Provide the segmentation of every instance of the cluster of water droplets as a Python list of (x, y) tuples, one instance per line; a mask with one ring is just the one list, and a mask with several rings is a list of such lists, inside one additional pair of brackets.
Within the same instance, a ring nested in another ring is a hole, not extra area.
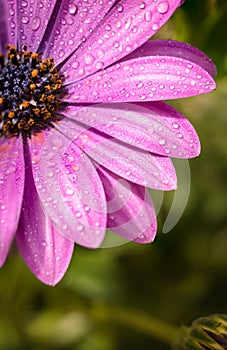
[[(166, 17), (170, 11), (170, 5), (168, 1), (155, 1), (137, 1), (135, 2), (126, 1), (118, 3), (102, 21), (100, 26), (84, 40), (83, 44), (73, 56), (66, 65), (64, 69), (66, 72), (66, 79), (72, 80), (72, 78), (80, 78), (85, 75), (101, 69), (133, 51), (154, 34), (164, 22)], [(67, 78), (67, 72), (72, 68), (71, 74)]]

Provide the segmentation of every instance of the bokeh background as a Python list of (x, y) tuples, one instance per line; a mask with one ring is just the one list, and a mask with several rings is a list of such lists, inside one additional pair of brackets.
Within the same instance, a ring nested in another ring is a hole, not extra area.
[(190, 43), (198, 47), (211, 56), (218, 68), (217, 89), (213, 94), (171, 102), (175, 106), (193, 123), (200, 137), (202, 145), (202, 153), (200, 157), (190, 161), (191, 173), (191, 189), (190, 196), (185, 212), (176, 226), (167, 234), (162, 234), (162, 227), (169, 209), (172, 194), (165, 194), (163, 207), (158, 214), (159, 232), (153, 244), (142, 246), (132, 242), (118, 247), (93, 251), (77, 247), (69, 269), (63, 280), (54, 288), (43, 285), (30, 273), (14, 247), (5, 265), (0, 271), (0, 350), (137, 350), (167, 350), (171, 348), (160, 335), (160, 340), (155, 339), (149, 330), (149, 320), (157, 319), (177, 326), (188, 325), (196, 318), (213, 313), (227, 313), (227, 0), (186, 0), (184, 4), (158, 33), (158, 38), (171, 38)]

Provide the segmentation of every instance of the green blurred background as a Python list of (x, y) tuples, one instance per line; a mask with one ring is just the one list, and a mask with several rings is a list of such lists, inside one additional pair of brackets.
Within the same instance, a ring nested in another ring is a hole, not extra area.
[[(158, 217), (159, 232), (154, 244), (142, 245), (131, 243), (112, 248), (93, 251), (76, 247), (73, 260), (64, 279), (54, 288), (45, 286), (38, 281), (27, 268), (14, 248), (6, 264), (0, 271), (0, 350), (121, 350), (125, 349), (156, 350), (168, 350), (170, 346), (161, 340), (156, 340), (150, 333), (146, 326), (150, 320), (143, 321), (143, 315), (170, 323), (176, 326), (188, 325), (196, 318), (213, 313), (227, 313), (227, 127), (227, 0), (186, 0), (184, 4), (158, 33), (158, 38), (170, 38), (191, 43), (206, 52), (214, 61), (218, 67), (217, 90), (209, 95), (171, 102), (175, 106), (193, 123), (200, 137), (202, 145), (202, 155), (190, 162), (192, 180), (190, 196), (185, 212), (173, 230), (167, 234), (162, 234), (162, 227), (168, 212), (171, 194), (165, 194), (164, 203)], [(141, 326), (135, 325), (136, 319)]]

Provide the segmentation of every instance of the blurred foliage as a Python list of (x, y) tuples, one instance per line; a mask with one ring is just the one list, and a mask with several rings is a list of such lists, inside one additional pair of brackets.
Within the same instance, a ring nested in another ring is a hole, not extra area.
[(137, 331), (113, 316), (114, 308), (135, 310), (178, 326), (190, 324), (195, 318), (213, 313), (227, 314), (227, 180), (227, 57), (227, 47), (225, 35), (227, 34), (227, 0), (186, 0), (183, 5), (160, 31), (158, 37), (175, 39), (193, 44), (206, 52), (215, 62), (218, 68), (217, 91), (208, 95), (173, 102), (191, 121), (200, 135), (203, 150), (200, 157), (190, 162), (192, 180), (190, 198), (186, 209), (180, 221), (170, 233), (164, 235), (161, 231), (168, 205), (163, 207), (159, 216), (159, 234), (153, 244), (144, 246), (132, 243), (113, 248), (91, 251), (76, 246), (73, 260), (65, 277), (61, 283), (53, 288), (41, 284), (26, 267), (17, 252), (13, 249), (7, 262), (0, 272), (0, 350), (109, 350), (138, 349), (169, 350), (169, 346), (152, 338), (142, 329)]

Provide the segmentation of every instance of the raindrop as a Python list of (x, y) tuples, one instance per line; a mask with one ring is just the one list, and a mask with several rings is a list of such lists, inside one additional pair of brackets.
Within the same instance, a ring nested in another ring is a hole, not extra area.
[(33, 30), (35, 31), (39, 29), (41, 22), (41, 18), (38, 16), (34, 17), (34, 19), (33, 17), (31, 26), (32, 30)]
[(61, 58), (64, 56), (65, 53), (64, 50), (60, 50), (58, 55), (60, 59)]
[(165, 145), (165, 143), (166, 143), (164, 139), (160, 139), (159, 142), (160, 145)]
[(161, 14), (165, 14), (169, 9), (169, 5), (168, 1), (163, 1), (159, 3), (158, 8), (158, 12)]
[(146, 3), (144, 2), (143, 2), (139, 4), (139, 8), (142, 9), (144, 9), (146, 7)]
[(27, 7), (28, 6), (28, 2), (24, 0), (23, 0), (21, 4), (22, 7)]
[(92, 54), (89, 54), (85, 56), (85, 62), (88, 66), (89, 65), (94, 62), (95, 58)]
[(71, 15), (75, 15), (76, 14), (78, 10), (77, 6), (73, 3), (70, 3), (69, 6), (69, 12)]
[(152, 26), (152, 30), (155, 31), (157, 31), (159, 29), (159, 25), (156, 23), (155, 22)]
[(128, 18), (125, 24), (125, 26), (124, 26), (127, 31), (130, 27), (132, 22), (132, 19), (130, 18)]
[(79, 62), (78, 61), (74, 61), (72, 65), (73, 68), (76, 69), (79, 67)]
[(62, 230), (66, 231), (65, 230), (69, 227), (68, 226), (67, 224), (63, 224), (62, 226)]
[(21, 20), (23, 24), (27, 24), (29, 21), (29, 17), (27, 16), (23, 16)]
[(145, 21), (150, 22), (152, 18), (152, 12), (150, 11), (146, 11), (146, 13), (144, 15)]
[(104, 63), (102, 62), (97, 62), (95, 67), (97, 68), (95, 69), (101, 69), (104, 65)]
[(117, 11), (120, 12), (122, 12), (123, 11), (123, 7), (120, 3), (117, 7)]
[(66, 194), (70, 196), (74, 194), (74, 190), (69, 188), (66, 190)]

